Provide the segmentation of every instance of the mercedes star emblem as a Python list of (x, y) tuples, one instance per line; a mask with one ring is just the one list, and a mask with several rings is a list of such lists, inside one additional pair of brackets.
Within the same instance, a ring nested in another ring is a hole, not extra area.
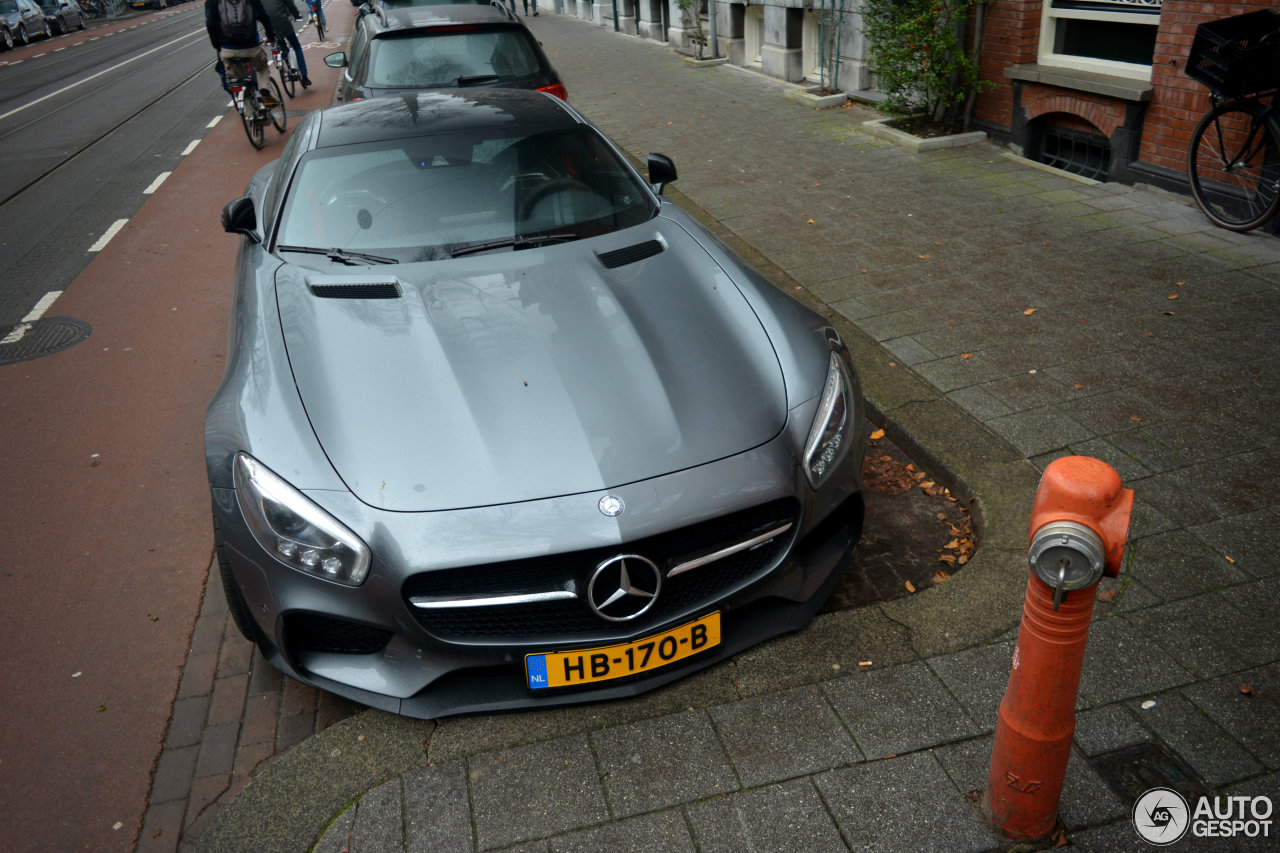
[(629, 554), (612, 557), (598, 566), (590, 581), (587, 592), (589, 605), (601, 617), (610, 621), (628, 621), (636, 618), (649, 610), (655, 602), (661, 586), (662, 577), (659, 569), (652, 561), (637, 555)]
[(607, 517), (616, 517), (622, 514), (625, 508), (624, 501), (620, 497), (610, 494), (601, 498), (598, 504), (599, 510)]

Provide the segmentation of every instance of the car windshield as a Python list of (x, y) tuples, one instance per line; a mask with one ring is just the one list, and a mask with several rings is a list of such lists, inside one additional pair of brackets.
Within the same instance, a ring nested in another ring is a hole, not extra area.
[(373, 252), (403, 261), (443, 259), (487, 250), (516, 249), (598, 235), (639, 224), (655, 216), (658, 207), (645, 185), (591, 128), (579, 126), (547, 132), (489, 131), (488, 136), (462, 132), (314, 150), (301, 161), (277, 233), (277, 245)]
[(375, 38), (366, 81), (370, 87), (421, 88), (465, 85), (471, 81), (491, 82), (537, 74), (541, 68), (526, 33), (514, 28), (482, 30), (469, 27), (464, 29), (442, 28), (448, 31), (433, 33), (417, 32)]
[(490, 5), (492, 0), (381, 0), (381, 4), (384, 8), (391, 9), (443, 5)]
[(0, 0), (0, 13), (14, 13), (18, 11), (16, 0)]

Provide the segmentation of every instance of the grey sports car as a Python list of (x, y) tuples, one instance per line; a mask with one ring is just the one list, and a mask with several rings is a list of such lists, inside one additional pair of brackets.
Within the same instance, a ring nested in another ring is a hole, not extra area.
[(224, 228), (240, 235), (227, 372), (206, 416), (206, 451), (221, 576), (235, 622), (273, 664), (296, 679), (371, 706), (416, 717), (559, 705), (632, 695), (679, 678), (810, 620), (837, 583), (862, 529), (863, 403), (846, 347), (825, 320), (778, 290), (661, 194), (677, 172), (668, 157), (650, 155), (648, 185), (611, 143), (561, 99), (532, 91), (462, 89), (369, 100), (314, 112), (298, 126), (279, 160), (263, 169), (223, 212)]

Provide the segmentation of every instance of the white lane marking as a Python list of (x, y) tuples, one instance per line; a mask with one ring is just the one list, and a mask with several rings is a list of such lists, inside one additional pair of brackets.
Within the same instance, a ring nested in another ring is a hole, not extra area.
[(180, 156), (186, 156), (190, 154), (197, 147), (201, 140), (192, 140), (184, 150), (180, 154)]
[(21, 322), (26, 323), (33, 323), (42, 317), (56, 300), (63, 292), (59, 290), (46, 293), (37, 303), (29, 314), (23, 318)]
[(6, 337), (0, 340), (0, 345), (7, 345), (19, 342), (31, 328), (31, 324), (21, 324), (12, 329)]
[(221, 115), (214, 117), (207, 125), (207, 128), (213, 128), (221, 119)]
[(128, 219), (117, 219), (106, 231), (88, 250), (90, 252), (97, 252), (102, 250), (109, 242), (124, 226), (128, 221)]
[(167, 171), (159, 174), (148, 187), (142, 193), (149, 195), (154, 193), (160, 186), (171, 174), (171, 172)]
[(9, 345), (19, 342), (32, 327), (34, 323), (40, 319), (56, 299), (61, 295), (62, 291), (51, 291), (41, 298), (33, 308), (22, 320), (20, 324), (13, 329), (0, 341), (0, 345)]
[(202, 28), (187, 35), (181, 36), (147, 51), (134, 56), (117, 64), (34, 100), (0, 115), (0, 121), (63, 93), (78, 87), (88, 82), (132, 63), (155, 52), (165, 49), (173, 45), (196, 36), (207, 36), (206, 30)]

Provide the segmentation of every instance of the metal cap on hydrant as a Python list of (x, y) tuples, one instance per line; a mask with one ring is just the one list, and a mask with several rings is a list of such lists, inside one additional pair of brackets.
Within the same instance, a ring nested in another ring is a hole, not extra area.
[(1075, 724), (1074, 710), (1095, 596), (1094, 586), (1103, 575), (1117, 577), (1123, 559), (1134, 496), (1111, 466), (1094, 458), (1074, 456), (1057, 459), (1044, 470), (1033, 507), (1029, 538), (1030, 577), (1008, 687), (1000, 706), (985, 802), (994, 822), (1009, 838), (1041, 838), (1053, 831)]

